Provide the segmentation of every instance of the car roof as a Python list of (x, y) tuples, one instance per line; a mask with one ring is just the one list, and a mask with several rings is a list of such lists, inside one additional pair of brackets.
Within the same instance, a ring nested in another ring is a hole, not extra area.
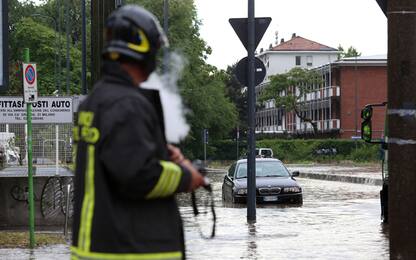
[[(278, 159), (274, 158), (256, 158), (256, 162), (272, 161), (273, 163), (273, 161), (276, 162), (282, 162)], [(247, 159), (241, 159), (236, 162), (238, 164), (243, 163), (247, 163)]]

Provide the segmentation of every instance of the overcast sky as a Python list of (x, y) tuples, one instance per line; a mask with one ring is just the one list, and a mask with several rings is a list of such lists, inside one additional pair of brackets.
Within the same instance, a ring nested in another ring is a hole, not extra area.
[[(275, 32), (278, 32), (279, 43), (281, 38), (289, 40), (293, 33), (308, 39), (336, 48), (341, 44), (345, 49), (352, 45), (364, 56), (382, 54), (387, 54), (387, 19), (377, 4), (376, 0), (255, 0), (255, 17), (272, 17), (272, 21), (257, 49), (262, 48), (267, 49), (271, 42), (275, 46)], [(228, 22), (228, 18), (236, 18), (247, 17), (247, 0), (195, 0), (199, 18), (202, 22), (201, 31), (201, 36), (214, 51), (207, 62), (223, 70), (248, 54)]]

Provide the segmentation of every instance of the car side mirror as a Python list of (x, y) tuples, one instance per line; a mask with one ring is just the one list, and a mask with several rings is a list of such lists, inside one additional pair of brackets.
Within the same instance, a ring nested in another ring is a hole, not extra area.
[(301, 174), (300, 173), (299, 171), (295, 171), (293, 172), (292, 173), (292, 177), (297, 177)]

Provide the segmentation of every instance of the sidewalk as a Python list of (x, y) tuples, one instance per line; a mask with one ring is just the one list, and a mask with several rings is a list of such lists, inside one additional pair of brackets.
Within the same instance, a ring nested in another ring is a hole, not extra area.
[(367, 166), (369, 165), (359, 166), (327, 165), (318, 164), (306, 165), (288, 164), (287, 167), (291, 172), (296, 171), (300, 171), (300, 176), (298, 177), (305, 178), (318, 179), (331, 181), (335, 181), (355, 183), (381, 186), (382, 184), (381, 167), (377, 165)]

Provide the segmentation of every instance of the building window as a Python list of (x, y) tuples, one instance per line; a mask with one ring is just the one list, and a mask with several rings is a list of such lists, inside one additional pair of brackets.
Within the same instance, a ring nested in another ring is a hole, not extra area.
[(295, 58), (296, 66), (300, 66), (301, 64), (301, 56), (296, 56)]
[(311, 56), (307, 56), (307, 66), (312, 66), (313, 64), (313, 57)]

